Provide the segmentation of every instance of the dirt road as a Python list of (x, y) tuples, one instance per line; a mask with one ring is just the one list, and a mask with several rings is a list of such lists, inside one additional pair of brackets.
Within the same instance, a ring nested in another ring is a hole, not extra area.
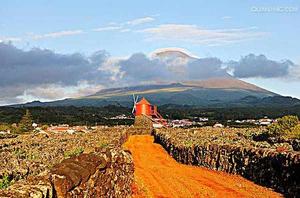
[(179, 197), (247, 197), (280, 197), (280, 195), (270, 190), (255, 184), (239, 176), (227, 174), (222, 172), (213, 171), (205, 168), (184, 165), (177, 162), (167, 154), (167, 152), (158, 144), (153, 144), (153, 137), (148, 135), (140, 135), (138, 136), (131, 136), (124, 145), (124, 147), (130, 150), (133, 156), (135, 168), (135, 178), (136, 182), (133, 187), (134, 195), (133, 197), (170, 197), (174, 198)]

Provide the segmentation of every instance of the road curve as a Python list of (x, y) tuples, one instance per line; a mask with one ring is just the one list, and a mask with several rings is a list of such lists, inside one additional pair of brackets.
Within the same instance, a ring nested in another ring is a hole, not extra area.
[(124, 147), (132, 152), (135, 168), (135, 183), (133, 187), (133, 197), (170, 197), (174, 198), (179, 197), (232, 197), (282, 197), (281, 195), (261, 186), (255, 184), (237, 175), (231, 175), (223, 172), (215, 171), (200, 167), (184, 165), (177, 162), (158, 144), (153, 143), (154, 140), (152, 136), (148, 135), (136, 135), (134, 136), (130, 136)]

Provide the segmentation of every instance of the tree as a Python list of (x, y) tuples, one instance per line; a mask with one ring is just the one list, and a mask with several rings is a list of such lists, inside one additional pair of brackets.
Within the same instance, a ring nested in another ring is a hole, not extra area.
[(33, 122), (32, 123), (32, 118), (31, 114), (27, 108), (25, 115), (24, 114), (20, 122), (19, 123), (19, 132), (24, 133), (24, 132), (28, 132), (32, 130), (33, 130), (32, 124)]

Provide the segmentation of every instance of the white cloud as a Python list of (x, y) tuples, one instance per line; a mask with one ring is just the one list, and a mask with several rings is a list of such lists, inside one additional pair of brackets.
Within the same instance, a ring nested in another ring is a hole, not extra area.
[(224, 16), (220, 19), (225, 20), (229, 20), (233, 18), (230, 16)]
[(294, 65), (294, 66), (290, 68), (289, 72), (291, 76), (294, 80), (299, 80), (300, 78), (300, 64), (296, 64), (298, 65)]
[(37, 40), (47, 38), (56, 38), (65, 36), (76, 35), (81, 34), (84, 32), (81, 30), (69, 30), (71, 31), (66, 30), (66, 31), (53, 32), (39, 35), (32, 35), (31, 38), (35, 40)]
[(159, 40), (176, 41), (207, 45), (211, 46), (220, 45), (244, 41), (246, 40), (259, 38), (266, 35), (266, 32), (257, 32), (255, 27), (246, 28), (224, 29), (209, 29), (200, 27), (196, 25), (176, 24), (163, 24), (152, 28), (148, 28), (137, 31), (146, 34), (146, 40), (152, 41), (155, 40)]
[(130, 32), (132, 30), (128, 28), (126, 28), (121, 30), (119, 31), (124, 33), (125, 32)]
[(93, 29), (93, 31), (99, 32), (106, 31), (119, 30), (123, 28), (120, 26), (107, 26), (105, 27), (101, 27)]
[(81, 81), (75, 86), (65, 86), (58, 84), (44, 84), (39, 86), (26, 89), (25, 89), (21, 95), (16, 96), (16, 99), (20, 102), (27, 102), (37, 100), (45, 102), (45, 101), (49, 101), (67, 98), (76, 98), (93, 94), (100, 90), (104, 88), (104, 86), (100, 85), (90, 84), (86, 81)]
[(23, 38), (15, 37), (10, 37), (0, 36), (0, 42), (12, 42), (21, 41), (22, 39)]
[(100, 67), (99, 68), (98, 67), (99, 71), (103, 71), (108, 73), (112, 76), (110, 76), (110, 80), (115, 81), (122, 79), (125, 73), (124, 71), (121, 71), (121, 68), (119, 64), (120, 61), (129, 58), (127, 57), (109, 57), (106, 61), (102, 63)]
[(141, 18), (138, 18), (133, 20), (127, 21), (128, 26), (129, 25), (133, 25), (132, 26), (148, 23), (151, 22), (155, 20), (153, 17), (145, 17)]

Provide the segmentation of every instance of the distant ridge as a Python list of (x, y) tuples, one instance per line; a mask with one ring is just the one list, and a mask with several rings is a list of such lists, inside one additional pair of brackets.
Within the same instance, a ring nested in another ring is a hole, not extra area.
[(14, 107), (33, 107), (38, 106), (42, 107), (51, 106), (93, 106), (98, 107), (110, 105), (123, 106), (129, 107), (132, 106), (132, 94), (147, 98), (151, 102), (158, 105), (165, 105), (169, 104), (176, 105), (184, 105), (202, 107), (211, 107), (215, 108), (222, 107), (270, 107), (289, 106), (300, 105), (300, 100), (292, 97), (285, 97), (237, 79), (210, 79), (208, 80), (184, 82), (180, 83), (145, 85), (141, 85), (129, 87), (125, 87), (106, 89), (101, 90), (92, 95), (79, 98), (72, 98), (48, 102), (42, 102), (36, 101), (24, 104), (12, 105)]

